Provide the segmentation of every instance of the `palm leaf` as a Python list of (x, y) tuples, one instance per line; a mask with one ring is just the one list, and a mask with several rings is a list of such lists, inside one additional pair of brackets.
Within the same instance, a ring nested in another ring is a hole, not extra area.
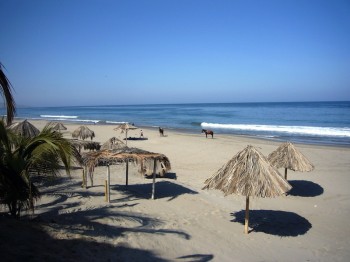
[(7, 125), (9, 125), (12, 123), (14, 116), (16, 112), (15, 106), (15, 102), (11, 92), (12, 86), (10, 82), (6, 76), (2, 69), (3, 66), (0, 62), (0, 92), (1, 94), (5, 99), (7, 110)]
[(57, 176), (61, 168), (61, 164), (63, 164), (68, 175), (70, 170), (73, 158), (77, 158), (80, 162), (80, 155), (72, 144), (59, 133), (54, 131), (50, 128), (46, 127), (36, 136), (31, 138), (13, 134), (5, 126), (0, 120), (0, 201), (7, 204), (12, 215), (19, 216), (20, 208), (25, 207), (34, 208), (33, 202), (40, 196), (39, 191), (33, 182), (33, 177), (44, 176)]

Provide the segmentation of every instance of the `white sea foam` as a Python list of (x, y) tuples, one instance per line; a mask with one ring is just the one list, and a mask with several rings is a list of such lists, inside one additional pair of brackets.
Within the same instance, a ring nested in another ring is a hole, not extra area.
[(304, 135), (322, 136), (337, 137), (350, 137), (350, 128), (323, 127), (301, 126), (288, 126), (266, 125), (256, 125), (234, 124), (226, 124), (206, 123), (205, 122), (201, 123), (202, 128), (224, 129), (253, 131), (276, 132)]
[(106, 123), (111, 124), (124, 124), (128, 122), (124, 122), (110, 121), (106, 121)]
[(57, 115), (40, 115), (40, 117), (45, 118), (49, 118), (64, 119), (76, 119), (79, 117), (77, 116), (73, 116)]
[(97, 123), (101, 120), (86, 120), (81, 119), (77, 120), (74, 120), (74, 122), (78, 122), (91, 123), (89, 122), (93, 123)]

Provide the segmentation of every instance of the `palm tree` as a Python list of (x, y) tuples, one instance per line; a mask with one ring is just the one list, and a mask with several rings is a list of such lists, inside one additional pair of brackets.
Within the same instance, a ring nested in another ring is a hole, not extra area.
[(32, 138), (28, 138), (14, 134), (6, 128), (4, 123), (0, 120), (0, 203), (7, 205), (10, 213), (14, 217), (20, 217), (20, 213), (23, 208), (28, 208), (34, 211), (34, 201), (40, 197), (39, 190), (33, 182), (33, 177), (46, 175), (57, 176), (62, 164), (69, 176), (72, 162), (74, 158), (79, 159), (79, 154), (76, 149), (72, 146), (68, 140), (64, 139), (60, 133), (54, 131), (47, 126), (42, 130), (38, 136)]
[(11, 124), (14, 117), (16, 111), (15, 107), (15, 103), (14, 99), (12, 95), (11, 89), (12, 87), (10, 82), (6, 76), (2, 69), (3, 66), (0, 62), (0, 93), (5, 99), (6, 106), (7, 110), (7, 125), (9, 125)]

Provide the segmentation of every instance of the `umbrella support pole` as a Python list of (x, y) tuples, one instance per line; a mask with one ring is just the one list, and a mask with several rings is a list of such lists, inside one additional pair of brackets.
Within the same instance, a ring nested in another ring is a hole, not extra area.
[(107, 193), (108, 193), (107, 190), (107, 183), (108, 183), (106, 179), (105, 181), (105, 199), (106, 203), (108, 200)]
[(287, 168), (285, 168), (285, 180), (287, 180)]
[(153, 178), (152, 193), (152, 198), (154, 201), (155, 197), (155, 187), (156, 171), (156, 159), (154, 159), (154, 163), (153, 174)]
[(105, 182), (105, 201), (109, 203), (110, 201), (110, 168), (108, 164), (107, 166), (107, 176)]
[(85, 166), (82, 170), (82, 187), (86, 189), (87, 185), (86, 173), (85, 172)]
[(128, 165), (129, 161), (127, 159), (126, 164), (126, 186), (128, 186)]
[(245, 218), (245, 224), (244, 233), (247, 234), (248, 234), (249, 220), (249, 196), (246, 196), (246, 203)]

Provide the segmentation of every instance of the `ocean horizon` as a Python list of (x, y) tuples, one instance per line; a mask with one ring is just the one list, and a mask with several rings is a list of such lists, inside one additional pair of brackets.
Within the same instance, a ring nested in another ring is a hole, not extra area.
[[(84, 124), (117, 124), (128, 122), (141, 127), (162, 127), (166, 129), (178, 129), (189, 132), (200, 133), (202, 129), (211, 129), (217, 134), (224, 134), (243, 135), (281, 141), (290, 141), (300, 143), (350, 146), (350, 101), (333, 101), (331, 102), (273, 102), (239, 103), (207, 103), (173, 104), (125, 105), (87, 106), (43, 107), (18, 107), (16, 117), (20, 119), (72, 122)], [(5, 114), (4, 109), (0, 109), (1, 115)]]

